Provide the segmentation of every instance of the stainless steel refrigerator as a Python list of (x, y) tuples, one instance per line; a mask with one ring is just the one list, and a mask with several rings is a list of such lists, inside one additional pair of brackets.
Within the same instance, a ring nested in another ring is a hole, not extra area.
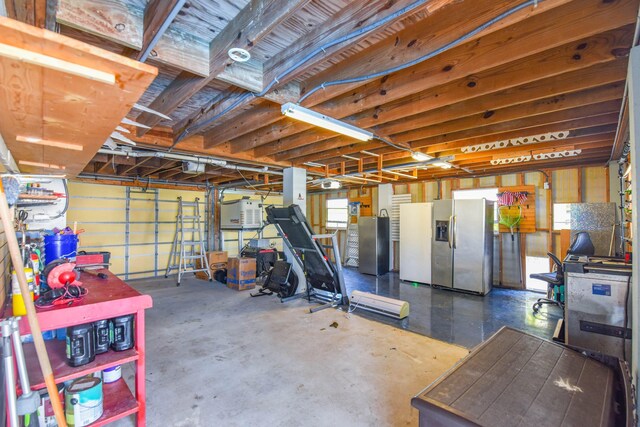
[(359, 252), (358, 256), (359, 268), (360, 273), (376, 275), (383, 275), (389, 271), (389, 253), (390, 223), (388, 217), (372, 217), (360, 217), (358, 221), (358, 230)]
[(477, 293), (483, 295), (491, 291), (492, 284), (493, 262), (493, 243), (494, 203), (481, 199), (476, 200), (437, 200), (433, 202), (433, 209), (432, 222), (433, 226), (432, 249), (432, 284), (465, 291)]

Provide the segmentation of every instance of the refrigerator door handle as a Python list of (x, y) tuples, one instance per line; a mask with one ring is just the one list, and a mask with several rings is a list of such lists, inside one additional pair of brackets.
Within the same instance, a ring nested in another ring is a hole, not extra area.
[(457, 247), (457, 219), (456, 215), (453, 215), (453, 249), (456, 249)]
[(450, 216), (449, 218), (448, 229), (448, 234), (447, 239), (449, 247), (450, 248), (452, 248), (452, 238), (453, 226), (452, 228), (453, 220), (453, 216)]

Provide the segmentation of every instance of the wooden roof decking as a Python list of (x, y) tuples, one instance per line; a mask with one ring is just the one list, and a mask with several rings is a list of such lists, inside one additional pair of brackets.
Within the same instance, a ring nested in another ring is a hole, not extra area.
[[(178, 142), (174, 149), (278, 167), (294, 165), (334, 175), (379, 168), (380, 158), (361, 151), (382, 155), (382, 166), (387, 167), (412, 162), (409, 151), (401, 151), (377, 141), (361, 142), (284, 117), (279, 105), (297, 100), (310, 90), (329, 81), (360, 76), (408, 63), (465, 35), (494, 18), (519, 5), (525, 0), (432, 0), (411, 11), (405, 11), (376, 30), (362, 34), (309, 58), (274, 86), (278, 91), (261, 98), (249, 97), (232, 110), (219, 115), (247, 90), (257, 93), (282, 72), (325, 43), (377, 22), (414, 2), (410, 1), (283, 0), (217, 1), (189, 0), (182, 6), (149, 62), (159, 67), (160, 73), (140, 102), (173, 117), (171, 122), (145, 113), (131, 112), (131, 118), (154, 127), (150, 132), (138, 128), (137, 141), (158, 148), (168, 148), (188, 128), (188, 137)], [(407, 148), (438, 156), (454, 156), (454, 169), (427, 168), (414, 171), (419, 179), (480, 175), (577, 164), (604, 164), (609, 159), (617, 125), (639, 0), (544, 0), (519, 10), (442, 53), (402, 70), (359, 82), (325, 87), (303, 101), (301, 105), (369, 130)], [(153, 30), (144, 15), (163, 6), (164, 11), (179, 0), (59, 0), (59, 13), (70, 5), (87, 10), (98, 8), (102, 14), (91, 20), (58, 15), (58, 27), (62, 33), (133, 56), (144, 47), (145, 33)], [(98, 154), (84, 171), (178, 180), (220, 182), (240, 179), (239, 174), (210, 167), (199, 177), (182, 174), (175, 164), (153, 159), (137, 166), (126, 158), (113, 159), (122, 165), (115, 172), (106, 164), (113, 160)], [(567, 139), (465, 154), (463, 146), (562, 131), (569, 132)], [(491, 160), (556, 149), (581, 149), (579, 156), (514, 164), (492, 164)], [(252, 53), (248, 67), (233, 62), (227, 57), (228, 47), (243, 47)], [(309, 162), (327, 165), (325, 170), (304, 165)], [(113, 30), (121, 21), (128, 21), (124, 31)], [(409, 178), (387, 175), (384, 180)]]

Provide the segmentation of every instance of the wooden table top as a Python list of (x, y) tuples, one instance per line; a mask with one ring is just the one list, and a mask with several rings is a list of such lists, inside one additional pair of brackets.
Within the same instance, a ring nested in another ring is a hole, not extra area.
[(584, 426), (601, 426), (612, 425), (614, 382), (616, 374), (613, 369), (582, 354), (555, 343), (510, 328), (504, 327), (439, 379), (413, 398), (412, 405), (420, 410), (422, 420), (424, 416), (429, 425), (472, 425), (495, 426), (538, 425), (551, 426), (569, 425)]

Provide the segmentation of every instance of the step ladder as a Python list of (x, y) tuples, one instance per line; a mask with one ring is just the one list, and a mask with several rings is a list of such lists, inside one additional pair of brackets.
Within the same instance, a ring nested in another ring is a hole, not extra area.
[(182, 197), (178, 197), (178, 214), (176, 218), (176, 229), (165, 276), (166, 279), (173, 269), (178, 269), (177, 286), (180, 286), (181, 279), (184, 274), (188, 272), (196, 273), (199, 272), (206, 272), (209, 281), (213, 281), (205, 249), (199, 205), (199, 198), (195, 198), (195, 202), (186, 202), (182, 200)]
[(344, 266), (359, 267), (359, 240), (358, 223), (349, 223), (347, 231), (347, 237)]

